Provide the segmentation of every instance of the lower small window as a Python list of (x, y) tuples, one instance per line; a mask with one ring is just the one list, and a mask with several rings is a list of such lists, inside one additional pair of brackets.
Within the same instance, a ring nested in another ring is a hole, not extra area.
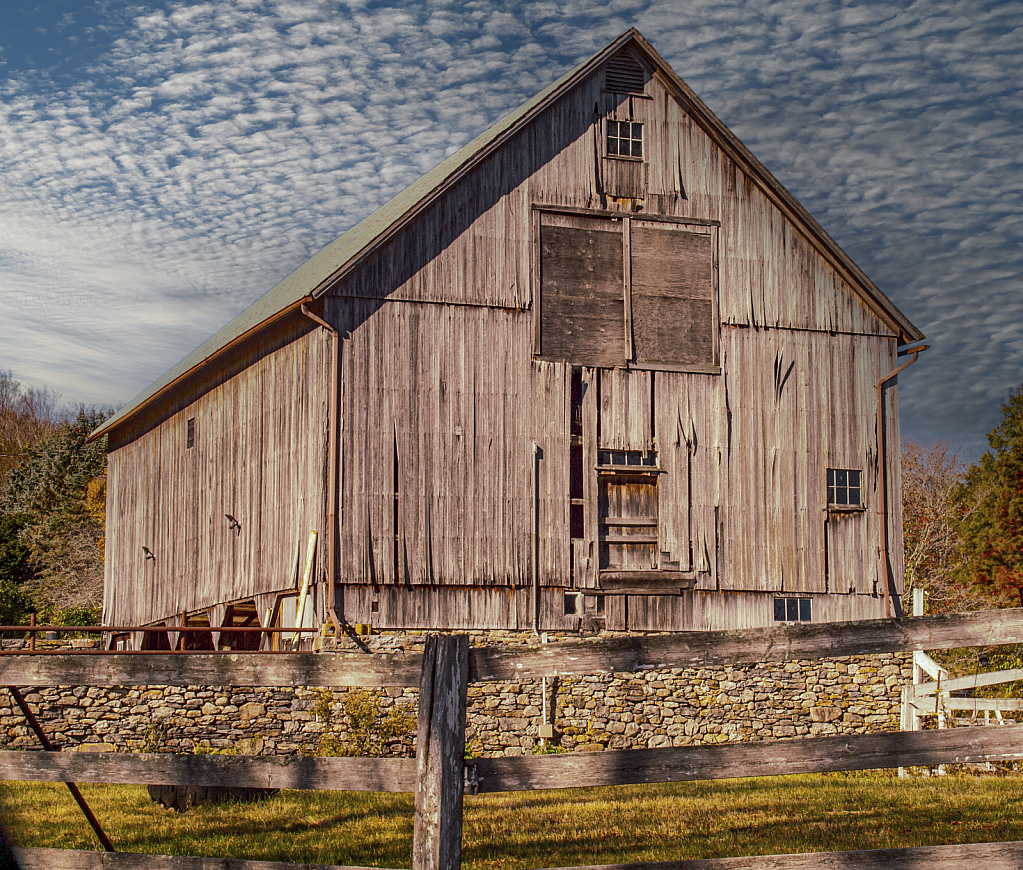
[(583, 593), (566, 591), (564, 595), (564, 616), (603, 616), (605, 612), (604, 596), (584, 595)]
[(582, 594), (574, 592), (564, 592), (564, 615), (568, 616), (575, 615), (581, 615), (582, 611)]
[(774, 621), (783, 622), (812, 621), (812, 599), (806, 598), (774, 598)]
[(598, 453), (598, 466), (605, 467), (624, 468), (628, 469), (633, 468), (641, 469), (646, 467), (657, 468), (657, 452), (652, 450), (644, 452), (633, 450), (612, 450), (600, 449)]

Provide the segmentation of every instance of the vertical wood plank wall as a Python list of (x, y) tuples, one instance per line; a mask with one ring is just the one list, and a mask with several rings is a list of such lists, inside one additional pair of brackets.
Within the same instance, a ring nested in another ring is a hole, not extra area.
[[(144, 624), (210, 605), (247, 598), (261, 593), (295, 587), (296, 566), (311, 529), (323, 534), (329, 344), (319, 329), (267, 355), (137, 439), (111, 452), (108, 461), (109, 525), (112, 531), (106, 550), (104, 619), (107, 624)], [(186, 448), (187, 419), (195, 418), (195, 447)], [(235, 517), (242, 528), (233, 529), (227, 515)], [(143, 545), (155, 558), (145, 558)]]

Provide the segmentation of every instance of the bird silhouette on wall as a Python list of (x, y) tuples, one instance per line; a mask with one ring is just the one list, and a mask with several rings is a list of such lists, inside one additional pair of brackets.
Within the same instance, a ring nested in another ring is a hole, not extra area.
[(241, 524), (235, 517), (230, 514), (225, 514), (225, 516), (229, 521), (229, 525), (230, 529), (240, 531), (241, 529)]
[(155, 560), (155, 556), (149, 548), (145, 546), (142, 547), (146, 560)]

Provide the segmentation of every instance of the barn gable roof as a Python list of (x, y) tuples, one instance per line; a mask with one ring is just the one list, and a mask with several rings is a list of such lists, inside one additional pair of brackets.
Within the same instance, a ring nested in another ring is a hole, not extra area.
[(119, 426), (196, 370), (271, 321), (324, 294), (371, 253), (411, 221), (479, 163), (569, 90), (592, 74), (627, 44), (636, 47), (661, 77), (663, 83), (699, 126), (753, 181), (861, 297), (867, 306), (903, 341), (921, 340), (924, 336), (869, 279), (797, 201), (706, 106), (635, 29), (629, 30), (486, 130), (316, 254), (122, 408), (91, 435), (94, 439)]

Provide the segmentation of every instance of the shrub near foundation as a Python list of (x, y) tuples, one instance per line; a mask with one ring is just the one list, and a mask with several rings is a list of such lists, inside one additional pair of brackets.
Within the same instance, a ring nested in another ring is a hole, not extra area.
[(332, 690), (324, 689), (317, 696), (314, 712), (324, 729), (317, 744), (315, 754), (323, 756), (376, 757), (386, 755), (389, 746), (405, 743), (416, 734), (416, 718), (405, 706), (393, 703), (385, 712), (382, 707), (380, 693), (368, 689), (350, 690), (345, 693), (339, 704), (343, 722), (338, 723), (335, 718), (336, 702)]

